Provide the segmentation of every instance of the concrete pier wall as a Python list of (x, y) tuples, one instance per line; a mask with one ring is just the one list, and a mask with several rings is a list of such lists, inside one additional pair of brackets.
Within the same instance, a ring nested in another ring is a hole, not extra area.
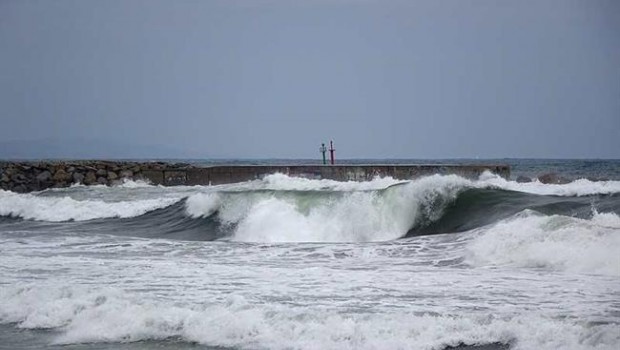
[(379, 177), (390, 177), (406, 180), (434, 174), (455, 174), (468, 178), (476, 178), (485, 171), (490, 171), (506, 178), (510, 177), (510, 168), (506, 165), (335, 165), (225, 165), (202, 167), (185, 163), (145, 162), (110, 161), (82, 161), (0, 162), (0, 189), (21, 192), (37, 191), (54, 187), (66, 187), (76, 183), (88, 185), (115, 185), (126, 179), (133, 180), (145, 180), (156, 185), (172, 186), (179, 185), (216, 185), (260, 179), (269, 174), (280, 173), (291, 176), (313, 179), (330, 179), (340, 181), (364, 181)]
[(434, 174), (454, 174), (468, 178), (476, 178), (485, 171), (490, 171), (508, 179), (510, 175), (510, 168), (506, 165), (340, 165), (328, 166), (306, 165), (278, 166), (236, 166), (216, 166), (210, 167), (152, 171), (143, 174), (153, 183), (169, 186), (176, 185), (214, 185), (239, 182), (259, 179), (269, 174), (280, 173), (295, 177), (300, 177), (312, 179), (328, 179), (340, 181), (367, 181), (377, 177), (390, 177), (406, 180)]

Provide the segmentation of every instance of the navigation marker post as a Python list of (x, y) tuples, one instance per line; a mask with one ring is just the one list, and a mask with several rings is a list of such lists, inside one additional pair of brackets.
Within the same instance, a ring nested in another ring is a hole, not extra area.
[(330, 159), (331, 165), (334, 165), (335, 163), (335, 158), (334, 154), (335, 150), (333, 147), (333, 141), (330, 141), (330, 150), (329, 148), (330, 155)]
[(322, 143), (320, 148), (319, 149), (319, 150), (322, 154), (323, 165), (325, 165), (327, 164), (326, 159), (326, 153), (327, 149), (324, 143)]

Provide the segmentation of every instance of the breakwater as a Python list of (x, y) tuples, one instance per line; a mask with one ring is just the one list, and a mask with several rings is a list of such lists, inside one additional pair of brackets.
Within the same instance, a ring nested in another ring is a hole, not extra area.
[(114, 185), (126, 180), (143, 180), (156, 185), (172, 186), (177, 185), (214, 185), (254, 180), (269, 174), (278, 173), (286, 174), (290, 176), (314, 179), (330, 179), (340, 181), (364, 181), (379, 177), (392, 177), (398, 179), (411, 179), (434, 174), (455, 174), (468, 178), (475, 178), (487, 170), (507, 178), (510, 174), (510, 167), (506, 165), (341, 165), (235, 165), (198, 166), (186, 163), (114, 161), (43, 161), (41, 162), (0, 162), (0, 188), (20, 193), (43, 190), (49, 188), (67, 187), (73, 184), (96, 185)]

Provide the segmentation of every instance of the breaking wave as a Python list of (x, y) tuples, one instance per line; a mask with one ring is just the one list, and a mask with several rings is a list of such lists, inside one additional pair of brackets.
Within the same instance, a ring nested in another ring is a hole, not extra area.
[(473, 313), (467, 316), (443, 315), (392, 311), (388, 314), (349, 313), (321, 307), (298, 307), (275, 304), (256, 304), (237, 294), (229, 295), (223, 302), (199, 304), (174, 304), (131, 296), (121, 290), (110, 288), (90, 289), (83, 287), (34, 286), (30, 287), (3, 287), (0, 291), (0, 323), (15, 323), (22, 329), (62, 329), (55, 341), (56, 345), (67, 344), (101, 342), (128, 342), (175, 338), (217, 347), (287, 349), (314, 347), (325, 349), (362, 349), (395, 348), (437, 349), (464, 344), (511, 344), (511, 349), (616, 349), (620, 337), (615, 324), (590, 324), (578, 320), (552, 318), (539, 315), (512, 315), (496, 316), (486, 313)]
[(531, 210), (526, 210), (514, 216), (490, 226), (481, 228), (474, 231), (475, 238), (467, 245), (467, 262), (480, 266), (498, 266), (507, 265), (521, 267), (540, 268), (582, 273), (593, 273), (620, 276), (620, 256), (617, 251), (620, 247), (620, 217), (613, 213), (595, 213), (591, 219), (583, 219), (559, 215), (546, 216)]
[[(532, 210), (542, 214), (590, 219), (593, 207), (602, 212), (619, 213), (620, 181), (595, 182), (580, 180), (564, 185), (546, 185), (538, 183), (520, 184), (489, 174), (483, 174), (479, 180), (473, 181), (453, 175), (435, 175), (411, 181), (399, 181), (389, 178), (380, 178), (366, 182), (343, 182), (292, 178), (278, 173), (260, 180), (226, 186), (167, 188), (132, 183), (115, 188), (76, 189), (37, 194), (22, 194), (0, 191), (0, 216), (50, 222), (75, 221), (83, 225), (94, 225), (115, 234), (197, 240), (222, 239), (247, 242), (359, 242), (392, 240), (415, 235), (462, 232), (497, 223), (525, 210)], [(86, 200), (76, 197), (79, 190), (90, 191)]]
[(76, 200), (69, 197), (43, 197), (30, 194), (17, 194), (12, 192), (0, 190), (0, 216), (18, 217), (25, 219), (54, 222), (69, 221), (82, 221), (103, 218), (126, 218), (139, 216), (151, 211), (169, 206), (178, 200), (168, 198), (154, 199), (148, 199), (129, 201), (107, 202), (99, 200)]
[(231, 240), (254, 242), (348, 242), (392, 240), (405, 236), (419, 218), (434, 219), (442, 214), (434, 208), (454, 199), (467, 181), (455, 176), (433, 176), (416, 181), (396, 184), (381, 190), (359, 190), (355, 191), (297, 190), (259, 190), (248, 192), (221, 192), (210, 194), (197, 194), (189, 197), (186, 203), (186, 212), (194, 218), (214, 216), (224, 227), (235, 227)]

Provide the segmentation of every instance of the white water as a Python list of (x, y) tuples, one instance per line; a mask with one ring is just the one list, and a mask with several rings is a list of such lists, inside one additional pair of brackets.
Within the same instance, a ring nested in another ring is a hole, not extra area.
[(617, 276), (577, 273), (574, 269), (553, 265), (532, 269), (506, 263), (500, 256), (492, 255), (486, 262), (462, 263), (462, 259), (477, 249), (481, 236), (472, 232), (455, 239), (454, 235), (427, 236), (393, 242), (368, 244), (320, 244), (252, 245), (221, 242), (193, 242), (133, 239), (103, 235), (49, 237), (45, 239), (2, 237), (0, 265), (0, 323), (11, 322), (22, 328), (54, 328), (62, 331), (52, 341), (61, 344), (87, 342), (112, 342), (177, 337), (202, 344), (242, 348), (298, 349), (311, 348), (334, 349), (438, 349), (448, 345), (510, 342), (515, 349), (615, 349), (620, 339), (617, 299), (620, 287)]
[[(405, 236), (417, 219), (424, 218), (438, 219), (442, 213), (441, 208), (430, 205), (437, 200), (447, 203), (454, 199), (467, 182), (455, 176), (432, 176), (386, 189), (382, 192), (366, 190), (376, 186), (374, 182), (359, 185), (363, 190), (353, 189), (353, 183), (345, 183), (348, 190), (341, 193), (316, 192), (310, 193), (307, 185), (311, 180), (302, 180), (306, 194), (298, 192), (277, 194), (261, 192), (242, 193), (223, 193), (197, 194), (190, 196), (186, 204), (186, 211), (191, 217), (209, 216), (216, 212), (219, 220), (228, 225), (237, 225), (232, 240), (251, 242), (352, 242), (392, 240)], [(317, 188), (323, 189), (330, 182), (316, 181)], [(386, 180), (375, 180), (382, 184), (386, 184)], [(279, 187), (291, 188), (289, 183)]]
[[(381, 232), (376, 240), (399, 238), (405, 233), (411, 223), (407, 217), (415, 216), (416, 209), (441, 195), (451, 198), (465, 188), (496, 188), (542, 195), (575, 196), (620, 193), (620, 181), (608, 181), (594, 182), (582, 179), (563, 185), (548, 185), (537, 182), (527, 183), (516, 183), (485, 172), (478, 181), (467, 180), (454, 175), (443, 176), (437, 175), (407, 182), (386, 178), (379, 178), (366, 182), (340, 182), (329, 180), (313, 180), (289, 177), (281, 174), (269, 175), (265, 179), (244, 183), (219, 186), (186, 186), (170, 187), (152, 186), (142, 182), (127, 182), (117, 187), (93, 186), (75, 186), (69, 189), (54, 189), (35, 194), (19, 194), (0, 190), (0, 215), (43, 221), (86, 220), (115, 217), (124, 218), (138, 216), (150, 211), (167, 206), (185, 197), (189, 197), (187, 208), (188, 215), (194, 217), (208, 216), (220, 208), (227, 213), (220, 213), (221, 219), (230, 223), (237, 223), (250, 216), (247, 221), (262, 222), (270, 218), (260, 218), (256, 211), (270, 205), (289, 212), (294, 222), (308, 221), (303, 226), (316, 230), (315, 221), (326, 221), (319, 211), (332, 212), (323, 214), (349, 221), (356, 219), (342, 216), (348, 204), (358, 200), (369, 205), (364, 208), (356, 207), (373, 219), (362, 220), (367, 228)], [(299, 207), (301, 203), (280, 198), (275, 198), (270, 194), (257, 195), (252, 193), (259, 191), (341, 192), (345, 194), (341, 200), (350, 202), (340, 205), (335, 201), (309, 211)], [(235, 203), (226, 204), (221, 197), (232, 198), (235, 193), (248, 193), (246, 198), (237, 199)], [(356, 241), (358, 228), (347, 228), (349, 232), (340, 235)], [(392, 187), (384, 198), (377, 198), (377, 191)], [(403, 208), (399, 214), (385, 214), (385, 210)], [(338, 222), (331, 222), (332, 227), (340, 226)], [(340, 234), (334, 234), (333, 239), (337, 241)], [(319, 231), (332, 230), (322, 227)], [(333, 237), (322, 233), (321, 237)], [(239, 235), (248, 239), (253, 238)]]
[(66, 196), (60, 197), (41, 197), (30, 194), (19, 194), (0, 190), (0, 216), (11, 216), (34, 220), (56, 222), (73, 220), (82, 221), (100, 218), (123, 218), (139, 216), (153, 210), (166, 207), (177, 201), (178, 199), (163, 198), (159, 199), (149, 199), (129, 201), (107, 202), (100, 200), (83, 200), (79, 201)]
[[(437, 220), (445, 204), (469, 187), (497, 187), (515, 190), (523, 185), (486, 176), (474, 182), (454, 176), (434, 176), (401, 184), (388, 178), (360, 184), (291, 179), (280, 175), (260, 181), (229, 186), (165, 188), (145, 185), (126, 185), (120, 188), (78, 187), (26, 195), (0, 192), (0, 214), (45, 221), (85, 220), (106, 217), (131, 217), (188, 198), (184, 209), (189, 217), (215, 216), (221, 223), (236, 227), (228, 241), (200, 242), (130, 238), (105, 232), (88, 232), (67, 224), (64, 231), (27, 228), (37, 235), (24, 234), (18, 224), (5, 225), (0, 233), (0, 323), (25, 329), (54, 328), (53, 344), (175, 339), (207, 345), (249, 349), (439, 349), (452, 344), (510, 343), (513, 349), (616, 349), (620, 341), (620, 218), (615, 213), (595, 212), (589, 220), (558, 215), (546, 216), (527, 210), (503, 220), (468, 232), (400, 239), (417, 220)], [(588, 183), (564, 185), (529, 185), (519, 190), (577, 194), (608, 192), (609, 187), (584, 189)], [(386, 241), (371, 243), (269, 243), (289, 241), (341, 242)]]
[[(613, 325), (602, 325), (586, 328), (575, 322), (557, 320), (539, 315), (525, 316), (495, 316), (472, 313), (468, 315), (441, 316), (397, 310), (389, 313), (361, 313), (346, 314), (325, 308), (284, 306), (275, 304), (255, 304), (240, 295), (231, 295), (220, 303), (210, 305), (176, 306), (166, 302), (138, 301), (117, 290), (107, 288), (95, 292), (76, 288), (52, 290), (44, 293), (39, 289), (29, 289), (7, 296), (14, 304), (35, 310), (21, 327), (65, 327), (65, 332), (54, 340), (55, 344), (68, 344), (80, 342), (93, 342), (134, 341), (175, 337), (204, 344), (233, 347), (257, 347), (275, 349), (319, 348), (326, 349), (430, 349), (465, 342), (471, 344), (493, 341), (514, 342), (516, 349), (587, 349), (595, 347), (599, 349), (613, 349), (619, 338)], [(18, 321), (24, 312), (20, 310), (9, 310)]]
[(488, 187), (495, 187), (508, 190), (543, 195), (570, 196), (584, 196), (596, 194), (611, 194), (620, 192), (620, 181), (591, 181), (587, 179), (578, 179), (572, 182), (565, 184), (544, 184), (538, 181), (537, 179), (529, 183), (519, 183), (507, 180), (499, 176), (486, 172), (480, 177), (475, 186)]
[(559, 215), (545, 216), (528, 210), (514, 217), (490, 226), (481, 228), (474, 231), (478, 235), (468, 246), (468, 262), (479, 266), (494, 265), (498, 266), (507, 265), (522, 267), (544, 268), (565, 271), (604, 274), (620, 277), (620, 217), (613, 213), (596, 213), (591, 220), (586, 220)]

